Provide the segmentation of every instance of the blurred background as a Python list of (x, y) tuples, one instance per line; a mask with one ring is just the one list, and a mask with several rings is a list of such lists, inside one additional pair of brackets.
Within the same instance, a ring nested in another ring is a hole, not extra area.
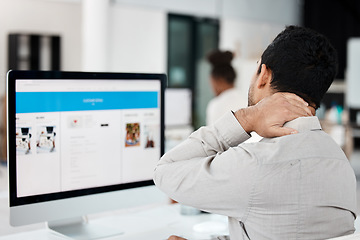
[(0, 116), (1, 162), (6, 163), (6, 134), (4, 101), (6, 85), (6, 74), (9, 69), (34, 70), (93, 71), (166, 73), (168, 77), (168, 89), (166, 93), (166, 149), (170, 148), (186, 137), (192, 131), (205, 124), (207, 103), (214, 97), (209, 81), (210, 66), (205, 57), (214, 49), (228, 50), (234, 53), (232, 64), (237, 73), (235, 85), (241, 93), (244, 101), (247, 101), (247, 89), (257, 61), (266, 47), (286, 25), (299, 25), (312, 28), (326, 35), (338, 51), (339, 57), (339, 72), (334, 83), (326, 95), (318, 115), (322, 122), (324, 128), (342, 147), (349, 158), (356, 172), (360, 175), (360, 96), (360, 33), (360, 1), (354, 0), (169, 0), (0, 0), (0, 96), (2, 100)]

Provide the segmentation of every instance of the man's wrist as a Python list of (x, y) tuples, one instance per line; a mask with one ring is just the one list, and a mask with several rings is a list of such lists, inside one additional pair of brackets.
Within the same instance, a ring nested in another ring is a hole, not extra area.
[(254, 126), (255, 120), (254, 115), (255, 111), (254, 107), (246, 107), (248, 108), (243, 108), (236, 111), (234, 114), (235, 117), (245, 131), (249, 134), (253, 131), (254, 131)]

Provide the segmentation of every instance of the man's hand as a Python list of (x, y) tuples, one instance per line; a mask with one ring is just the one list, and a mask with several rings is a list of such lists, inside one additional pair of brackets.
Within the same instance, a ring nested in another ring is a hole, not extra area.
[(245, 131), (249, 133), (254, 131), (263, 137), (269, 138), (282, 136), (298, 132), (294, 129), (282, 127), (285, 123), (299, 117), (312, 116), (308, 103), (298, 96), (291, 93), (276, 93), (263, 99), (255, 105), (247, 108), (241, 109), (235, 112), (235, 116)]
[(184, 238), (173, 235), (169, 237), (168, 240), (187, 240)]

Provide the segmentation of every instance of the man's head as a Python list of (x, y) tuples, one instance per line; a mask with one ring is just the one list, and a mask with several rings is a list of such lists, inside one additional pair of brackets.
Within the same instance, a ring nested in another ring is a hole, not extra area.
[(276, 92), (287, 92), (294, 93), (301, 97), (315, 108), (318, 108), (321, 100), (333, 81), (337, 71), (337, 53), (326, 37), (312, 30), (301, 27), (293, 26), (289, 26), (276, 37), (263, 53), (258, 65), (258, 69), (253, 78), (249, 90), (249, 106), (254, 105), (263, 98)]

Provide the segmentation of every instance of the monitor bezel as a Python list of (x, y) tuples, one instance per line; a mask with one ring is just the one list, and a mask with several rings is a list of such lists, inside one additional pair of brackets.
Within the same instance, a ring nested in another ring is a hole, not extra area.
[[(8, 144), (16, 141), (15, 137), (16, 129), (16, 80), (49, 80), (49, 79), (64, 80), (72, 79), (77, 80), (124, 80), (158, 80), (160, 83), (160, 139), (162, 143), (164, 143), (164, 93), (167, 82), (166, 74), (158, 73), (120, 73), (90, 72), (75, 72), (53, 71), (30, 71), (10, 70), (7, 75), (7, 131), (8, 149), (7, 149), (9, 188), (9, 203), (10, 207), (20, 206), (30, 204), (66, 199), (69, 198), (80, 197), (89, 195), (123, 190), (147, 186), (154, 185), (153, 180), (149, 180), (91, 188), (53, 193), (22, 197), (17, 197), (16, 161), (16, 144)], [(160, 145), (160, 156), (164, 155), (164, 144)]]

